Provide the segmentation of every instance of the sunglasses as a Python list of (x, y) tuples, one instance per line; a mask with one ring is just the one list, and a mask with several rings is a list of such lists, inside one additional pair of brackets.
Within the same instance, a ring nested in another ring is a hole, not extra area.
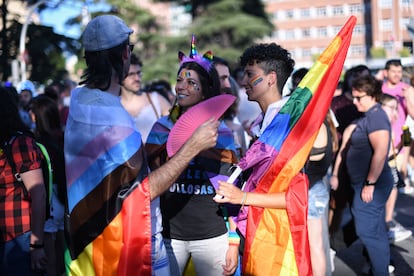
[(134, 44), (129, 44), (129, 48), (131, 53), (132, 53), (134, 48)]
[(360, 102), (362, 98), (367, 96), (369, 95), (364, 95), (360, 96), (352, 96), (352, 100), (356, 100), (355, 99), (359, 102)]

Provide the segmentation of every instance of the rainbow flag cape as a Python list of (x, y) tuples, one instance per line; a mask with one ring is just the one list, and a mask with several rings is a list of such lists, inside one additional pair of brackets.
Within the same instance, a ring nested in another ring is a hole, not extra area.
[(307, 232), (307, 215), (308, 187), (307, 178), (300, 172), (308, 158), (312, 146), (330, 105), (333, 94), (340, 76), (350, 43), (354, 26), (357, 18), (352, 15), (347, 22), (312, 67), (288, 100), (258, 140), (253, 144), (238, 165), (244, 170), (252, 167), (252, 173), (246, 185), (255, 185), (255, 191), (259, 193), (271, 193), (286, 192), (286, 209), (277, 209), (261, 208), (249, 206), (243, 260), (243, 275), (312, 275)]
[(72, 91), (70, 110), (65, 133), (65, 160), (66, 164), (68, 213), (65, 223), (67, 250), (65, 256), (67, 275), (151, 275), (151, 244), (150, 199), (147, 177), (148, 168), (140, 135), (130, 117), (120, 103), (119, 98), (102, 91), (82, 87)]

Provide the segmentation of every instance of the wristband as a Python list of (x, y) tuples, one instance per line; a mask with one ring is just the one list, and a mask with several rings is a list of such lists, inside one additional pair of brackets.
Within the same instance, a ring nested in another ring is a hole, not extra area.
[(230, 231), (229, 230), (228, 235), (229, 246), (239, 246), (240, 242), (240, 238), (236, 231)]
[(28, 245), (31, 247), (29, 248), (38, 249), (44, 248), (44, 243), (40, 243), (42, 244), (32, 244)]
[(366, 180), (364, 184), (364, 186), (375, 186), (376, 183), (374, 182), (372, 182), (368, 180)]

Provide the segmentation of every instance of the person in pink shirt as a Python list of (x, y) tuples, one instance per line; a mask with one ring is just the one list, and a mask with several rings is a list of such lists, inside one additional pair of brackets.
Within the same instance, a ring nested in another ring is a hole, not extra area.
[(399, 59), (391, 59), (386, 62), (384, 72), (384, 81), (382, 87), (382, 92), (393, 96), (397, 98), (399, 103), (398, 108), (398, 120), (392, 124), (392, 128), (394, 136), (394, 145), (397, 149), (400, 146), (402, 130), (402, 127), (405, 123), (408, 113), (406, 100), (404, 96), (404, 90), (410, 86), (402, 81), (403, 71), (403, 67)]

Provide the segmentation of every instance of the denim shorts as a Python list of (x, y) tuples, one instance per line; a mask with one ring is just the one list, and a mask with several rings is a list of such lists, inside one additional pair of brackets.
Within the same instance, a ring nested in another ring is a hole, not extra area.
[(328, 185), (322, 180), (318, 180), (310, 189), (308, 195), (308, 219), (315, 219), (323, 217), (329, 202), (330, 193), (329, 192)]
[(11, 240), (4, 243), (0, 243), (0, 275), (33, 275), (30, 267), (31, 264), (30, 247), (29, 248), (31, 232), (29, 231)]

